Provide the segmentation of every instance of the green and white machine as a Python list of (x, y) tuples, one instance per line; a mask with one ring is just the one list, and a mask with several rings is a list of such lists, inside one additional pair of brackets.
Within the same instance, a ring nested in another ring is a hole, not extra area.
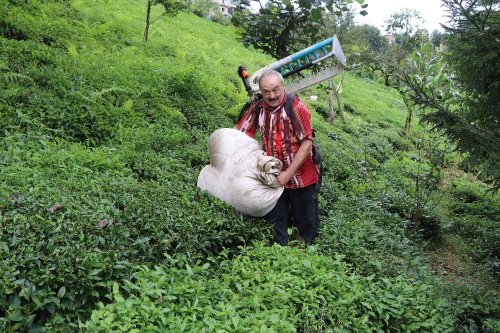
[[(327, 80), (344, 71), (347, 66), (345, 57), (337, 37), (334, 36), (309, 47), (258, 70), (250, 77), (244, 65), (238, 67), (238, 74), (242, 79), (247, 92), (252, 99), (256, 98), (260, 92), (258, 84), (260, 75), (264, 70), (273, 69), (281, 73), (285, 81), (286, 91), (289, 93), (295, 93), (308, 88), (323, 81)], [(294, 74), (297, 74), (304, 70), (312, 68), (326, 62), (333, 64), (308, 76), (300, 75), (298, 79), (294, 79)], [(336, 59), (335, 62), (330, 61)]]

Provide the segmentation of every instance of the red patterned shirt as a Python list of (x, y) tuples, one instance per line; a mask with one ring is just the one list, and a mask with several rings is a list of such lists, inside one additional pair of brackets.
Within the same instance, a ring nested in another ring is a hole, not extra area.
[[(311, 115), (306, 105), (297, 96), (293, 100), (292, 111), (295, 115), (294, 124), (287, 115), (284, 105), (286, 98), (279, 107), (272, 109), (263, 101), (261, 111), (258, 116), (258, 121), (254, 118), (257, 116), (255, 109), (260, 102), (255, 102), (242, 117), (236, 126), (236, 128), (254, 138), (258, 126), (261, 134), (263, 147), (267, 155), (275, 157), (283, 162), (283, 171), (287, 169), (292, 162), (296, 154), (300, 147), (302, 140), (307, 139), (313, 140), (311, 124)], [(313, 184), (318, 181), (318, 171), (312, 159), (312, 154), (309, 155), (301, 167), (284, 187), (291, 189), (305, 187)]]

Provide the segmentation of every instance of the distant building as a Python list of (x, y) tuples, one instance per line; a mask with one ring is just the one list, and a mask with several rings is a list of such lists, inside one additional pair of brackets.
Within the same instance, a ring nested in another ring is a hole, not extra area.
[(396, 43), (396, 39), (394, 35), (390, 34), (387, 34), (383, 36), (388, 42), (390, 45), (394, 45)]
[(236, 7), (232, 0), (214, 0), (219, 6), (221, 14), (225, 16), (231, 16), (231, 15)]

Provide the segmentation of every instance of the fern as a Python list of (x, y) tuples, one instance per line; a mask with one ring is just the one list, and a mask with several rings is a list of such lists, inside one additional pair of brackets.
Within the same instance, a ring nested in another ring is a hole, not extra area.
[(126, 89), (119, 87), (111, 87), (109, 88), (105, 88), (101, 90), (98, 92), (93, 93), (91, 98), (95, 101), (96, 100), (103, 97), (108, 94), (111, 94), (117, 92), (126, 92)]
[(8, 73), (3, 73), (2, 77), (2, 81), (9, 83), (7, 82), (13, 83), (27, 81), (33, 82), (33, 80), (30, 76), (23, 74), (12, 72), (6, 72)]

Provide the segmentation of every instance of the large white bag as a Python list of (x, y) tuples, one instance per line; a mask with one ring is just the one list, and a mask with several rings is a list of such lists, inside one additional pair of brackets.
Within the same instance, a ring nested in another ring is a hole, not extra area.
[(282, 162), (274, 157), (266, 156), (256, 140), (236, 129), (222, 128), (213, 132), (208, 140), (208, 145), (210, 164), (204, 167), (199, 174), (197, 186), (203, 190), (208, 191), (240, 212), (250, 216), (260, 217), (266, 215), (275, 205), (285, 188), (277, 184), (276, 178), (282, 167)]

